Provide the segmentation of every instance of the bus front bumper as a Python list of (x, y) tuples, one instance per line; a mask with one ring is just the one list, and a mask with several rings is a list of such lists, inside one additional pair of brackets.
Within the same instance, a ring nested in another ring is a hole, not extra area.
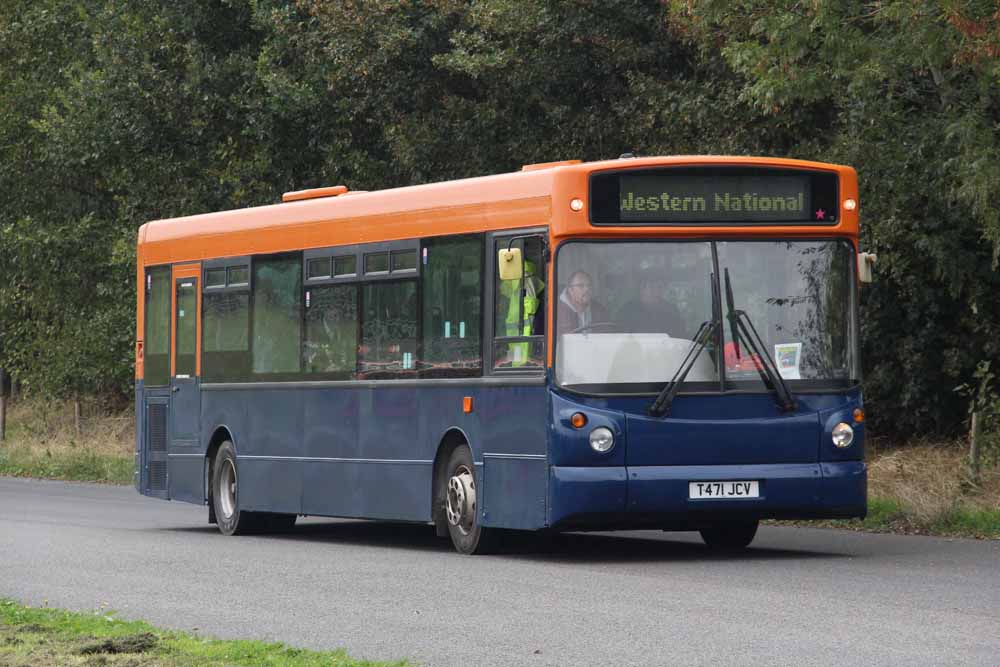
[[(820, 463), (743, 465), (596, 467), (551, 467), (548, 525), (553, 528), (608, 529), (633, 527), (694, 528), (709, 521), (733, 519), (804, 519), (865, 517), (867, 509), (867, 468), (863, 461)], [(689, 483), (700, 481), (758, 481), (759, 498), (689, 499)]]

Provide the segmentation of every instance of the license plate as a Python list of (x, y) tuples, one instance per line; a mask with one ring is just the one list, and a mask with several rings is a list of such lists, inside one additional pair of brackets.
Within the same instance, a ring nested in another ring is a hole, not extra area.
[(759, 481), (701, 481), (699, 482), (689, 482), (689, 499), (725, 499), (748, 498), (759, 498)]

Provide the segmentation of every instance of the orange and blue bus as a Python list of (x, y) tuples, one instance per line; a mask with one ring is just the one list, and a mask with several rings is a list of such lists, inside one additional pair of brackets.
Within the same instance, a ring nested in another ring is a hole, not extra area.
[(521, 172), (369, 192), (338, 186), (287, 193), (280, 204), (149, 222), (139, 230), (136, 371), (136, 489), (144, 495), (207, 506), (209, 519), (226, 535), (291, 528), (299, 515), (428, 523), (464, 554), (494, 549), (508, 531), (647, 529), (698, 531), (712, 547), (741, 548), (752, 542), (760, 520), (865, 516), (864, 413), (860, 386), (858, 292), (868, 262), (858, 249), (858, 177), (850, 167), (788, 159), (715, 156), (623, 158), (596, 162), (567, 161), (525, 166)]

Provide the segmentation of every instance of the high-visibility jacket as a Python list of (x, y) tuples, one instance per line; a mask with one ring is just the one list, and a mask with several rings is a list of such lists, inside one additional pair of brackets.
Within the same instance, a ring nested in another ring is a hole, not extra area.
[[(526, 260), (524, 264), (524, 277), (502, 281), (501, 292), (508, 300), (508, 308), (506, 322), (506, 336), (531, 335), (532, 323), (540, 305), (539, 295), (544, 288), (544, 282), (537, 275), (537, 269), (534, 263)], [(518, 333), (522, 305), (524, 315), (522, 332)]]
[[(523, 265), (524, 277), (501, 281), (501, 294), (508, 298), (508, 307), (505, 323), (505, 332), (507, 336), (531, 336), (534, 318), (540, 306), (539, 295), (544, 288), (544, 283), (537, 275), (537, 268), (533, 262), (526, 260)], [(530, 344), (526, 342), (509, 344), (510, 357), (514, 366), (520, 366), (527, 363), (530, 352)]]

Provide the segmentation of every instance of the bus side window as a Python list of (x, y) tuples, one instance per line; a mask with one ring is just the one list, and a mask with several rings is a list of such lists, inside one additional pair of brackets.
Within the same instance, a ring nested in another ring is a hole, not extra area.
[(170, 362), (171, 269), (167, 267), (158, 267), (147, 270), (145, 352), (145, 386), (160, 386), (169, 384)]
[(425, 242), (423, 251), (426, 259), (422, 277), (422, 317), (423, 321), (421, 377), (475, 377), (482, 373), (481, 326), (482, 263), (483, 245), (481, 236), (432, 239)]
[(305, 328), (305, 346), (304, 359), (306, 372), (328, 376), (332, 379), (348, 380), (354, 378), (357, 364), (357, 350), (358, 286), (354, 284), (313, 286), (307, 289)]
[(384, 379), (416, 377), (417, 313), (417, 281), (413, 279), (402, 281), (386, 281), (367, 283), (362, 287), (362, 339), (359, 347), (358, 360), (359, 377), (365, 379)]
[(301, 369), (301, 355), (300, 350), (302, 311), (302, 260), (300, 255), (256, 259), (253, 264), (253, 338), (252, 355), (253, 373), (261, 374), (298, 373)]
[(206, 269), (202, 302), (202, 379), (206, 382), (223, 382), (244, 381), (249, 379), (250, 370), (249, 347), (249, 320), (250, 304), (248, 259), (245, 264)]

